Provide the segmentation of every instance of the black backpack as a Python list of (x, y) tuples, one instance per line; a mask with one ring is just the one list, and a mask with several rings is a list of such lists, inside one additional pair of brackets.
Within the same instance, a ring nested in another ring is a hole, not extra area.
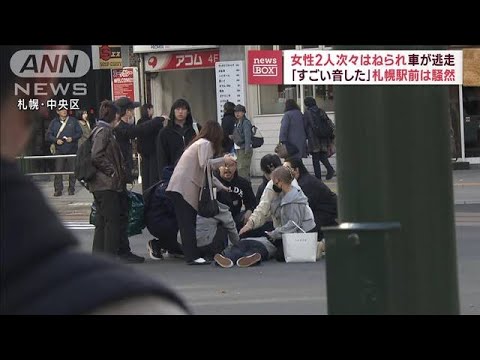
[(333, 124), (331, 120), (325, 112), (319, 109), (319, 111), (310, 111), (312, 118), (312, 122), (314, 134), (319, 138), (333, 138), (334, 129)]
[(93, 135), (99, 132), (103, 128), (99, 128), (99, 130), (95, 129), (92, 132), (92, 133), (78, 148), (75, 160), (75, 176), (78, 181), (84, 186), (88, 189), (88, 182), (94, 179), (97, 170), (92, 161), (92, 155)]

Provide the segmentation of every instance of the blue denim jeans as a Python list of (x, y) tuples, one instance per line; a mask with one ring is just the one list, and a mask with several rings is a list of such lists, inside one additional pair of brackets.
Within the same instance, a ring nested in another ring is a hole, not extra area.
[(268, 260), (269, 256), (268, 252), (265, 246), (261, 242), (254, 240), (248, 239), (246, 240), (241, 240), (238, 245), (233, 245), (232, 247), (228, 248), (223, 251), (223, 255), (231, 259), (235, 263), (239, 258), (250, 255), (256, 253), (260, 253), (262, 261)]

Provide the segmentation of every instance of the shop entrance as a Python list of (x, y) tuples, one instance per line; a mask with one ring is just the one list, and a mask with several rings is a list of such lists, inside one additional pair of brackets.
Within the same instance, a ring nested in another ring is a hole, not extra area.
[(207, 69), (178, 70), (170, 71), (163, 71), (146, 74), (150, 78), (151, 90), (151, 101), (154, 106), (154, 116), (158, 116), (164, 113), (169, 114), (171, 106), (176, 99), (183, 98), (187, 100), (190, 104), (194, 120), (202, 124), (209, 120), (217, 120), (216, 107), (215, 68)]

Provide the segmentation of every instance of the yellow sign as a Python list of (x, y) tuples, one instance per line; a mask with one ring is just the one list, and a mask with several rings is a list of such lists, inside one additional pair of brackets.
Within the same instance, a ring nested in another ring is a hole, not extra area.
[(480, 86), (480, 48), (472, 48), (470, 49), (463, 49), (463, 86), (472, 87), (476, 86)]

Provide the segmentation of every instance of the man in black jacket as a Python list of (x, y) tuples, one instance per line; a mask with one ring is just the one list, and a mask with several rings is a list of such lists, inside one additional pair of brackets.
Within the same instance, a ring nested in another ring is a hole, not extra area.
[(142, 126), (147, 123), (151, 125), (159, 121), (158, 125), (153, 128), (147, 133), (139, 134), (137, 140), (137, 149), (141, 156), (141, 165), (142, 187), (143, 192), (154, 184), (159, 181), (157, 165), (156, 149), (155, 142), (159, 132), (163, 127), (163, 122), (164, 116), (153, 118), (153, 104), (147, 103), (141, 106), (141, 118), (137, 121), (137, 126)]
[[(230, 166), (224, 165), (219, 168), (219, 173), (214, 175), (221, 181), (221, 183), (229, 189), (229, 192), (221, 191), (217, 193), (217, 197), (218, 201), (228, 206), (236, 224), (238, 230), (242, 228), (248, 220), (253, 211), (257, 205), (251, 184), (249, 181), (239, 176), (237, 172), (236, 161), (235, 164)], [(245, 211), (242, 211), (242, 206), (245, 206)]]
[(175, 167), (185, 149), (196, 135), (197, 135), (201, 128), (198, 124), (194, 124), (190, 106), (188, 102), (184, 99), (178, 99), (172, 105), (167, 126), (160, 131), (157, 138), (157, 155), (159, 178), (161, 178), (164, 166), (171, 166)]
[[(140, 103), (131, 101), (128, 97), (121, 97), (115, 101), (115, 105), (119, 108), (120, 123), (115, 127), (114, 131), (117, 141), (120, 146), (126, 167), (126, 183), (133, 183), (134, 179), (133, 172), (133, 160), (132, 145), (131, 141), (138, 136), (144, 135), (157, 130), (163, 125), (163, 118), (159, 118), (139, 125), (134, 125), (134, 109), (140, 105)], [(126, 262), (143, 262), (144, 258), (132, 253), (129, 243), (127, 232), (128, 222), (124, 222), (122, 225), (126, 231), (121, 230), (120, 249), (120, 256), (124, 258)], [(121, 212), (128, 214), (128, 195), (126, 189), (122, 194), (123, 199), (120, 203), (122, 207)]]
[[(40, 315), (55, 314), (188, 314), (189, 310), (177, 294), (162, 284), (131, 268), (78, 250), (78, 242), (70, 231), (64, 227), (39, 190), (30, 179), (21, 174), (14, 160), (22, 152), (29, 139), (33, 122), (36, 118), (32, 112), (18, 110), (17, 105), (18, 98), (14, 96), (12, 90), (14, 81), (24, 86), (23, 78), (16, 78), (10, 68), (10, 60), (13, 54), (22, 48), (5, 46), (0, 53), (0, 71), (2, 78), (0, 85), (1, 104), (0, 109), (0, 148), (1, 152), (0, 189), (1, 212), (0, 223), (1, 244), (0, 263), (1, 278), (0, 285), (0, 314), (36, 314)], [(39, 97), (39, 103), (46, 102), (47, 98)]]

